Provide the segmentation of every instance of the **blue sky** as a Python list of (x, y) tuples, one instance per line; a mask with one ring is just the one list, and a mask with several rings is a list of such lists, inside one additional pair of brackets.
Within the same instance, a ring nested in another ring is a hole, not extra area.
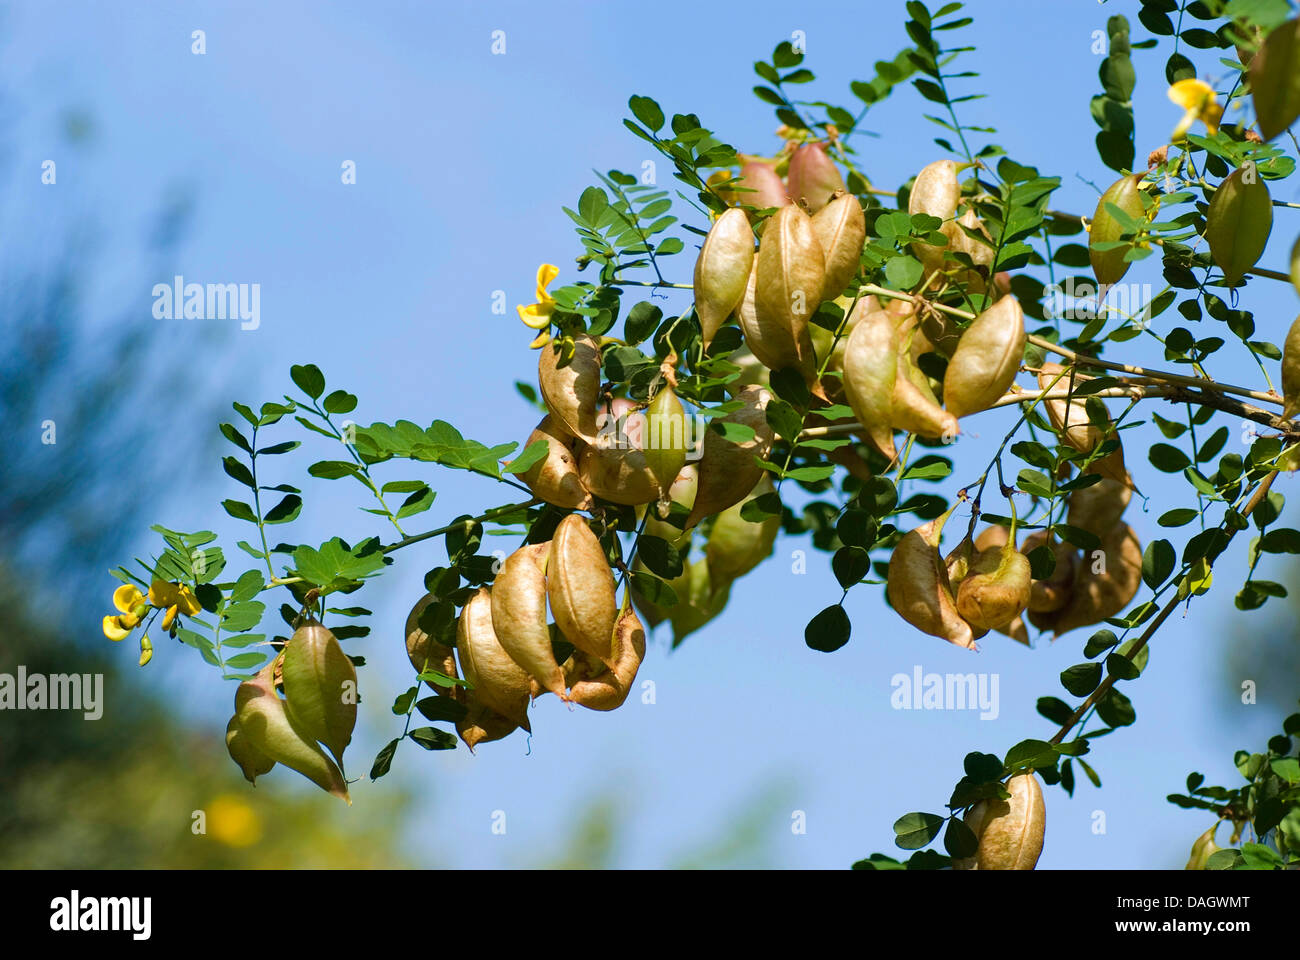
[[(653, 95), (668, 112), (692, 112), (739, 150), (771, 154), (779, 146), (770, 109), (752, 96), (752, 62), (797, 30), (805, 34), (815, 97), (851, 104), (847, 85), (905, 46), (903, 3), (790, 4), (578, 3), (161, 4), (16, 4), (4, 19), (9, 89), (23, 91), (17, 164), (59, 160), (57, 188), (41, 188), (37, 171), (17, 206), (70, 219), (88, 212), (123, 252), (94, 299), (106, 324), (124, 304), (148, 317), (154, 277), (140, 278), (136, 248), (160, 197), (173, 183), (193, 192), (196, 221), (173, 266), (190, 281), (261, 284), (261, 328), (217, 330), (221, 351), (196, 359), (193, 383), (205, 400), (260, 402), (285, 392), (289, 364), (312, 362), (361, 399), (357, 421), (445, 418), (484, 443), (523, 440), (536, 418), (511, 385), (535, 377), (536, 358), (512, 305), (529, 302), (538, 263), (557, 262), (570, 282), (579, 247), (560, 205), (573, 205), (595, 169), (639, 171), (648, 151), (621, 126), (629, 94)], [(839, 868), (873, 851), (893, 852), (891, 822), (907, 810), (940, 811), (967, 751), (1002, 752), (1020, 739), (1054, 732), (1033, 710), (1038, 695), (1062, 695), (1056, 674), (1078, 660), (1087, 630), (1033, 650), (990, 636), (978, 657), (914, 632), (886, 609), (878, 586), (852, 591), (853, 641), (832, 656), (808, 651), (801, 636), (807, 619), (838, 596), (825, 555), (782, 537), (771, 561), (734, 586), (728, 612), (671, 655), (658, 635), (641, 673), (656, 683), (656, 702), (602, 715), (539, 702), (530, 744), (519, 735), (479, 750), (427, 755), (404, 746), (394, 773), (431, 797), (428, 817), (411, 823), (412, 845), (431, 863), (465, 866), (522, 865), (561, 849), (588, 803), (608, 793), (617, 798), (618, 865), (668, 866), (749, 817), (757, 818), (758, 851), (742, 864)], [(1231, 600), (1243, 573), (1241, 542), (1216, 573), (1218, 588), (1158, 634), (1146, 675), (1126, 688), (1138, 708), (1139, 727), (1096, 742), (1093, 758), (1106, 788), (1047, 792), (1048, 834), (1041, 867), (1177, 867), (1209, 820), (1165, 803), (1192, 768), (1232, 785), (1231, 751), (1260, 744), (1282, 719), (1243, 705), (1220, 667), (1224, 643), (1246, 644), (1267, 613), (1235, 619)], [(1135, 16), (1137, 4), (972, 2), (961, 40), (979, 49), (964, 62), (988, 97), (965, 105), (966, 123), (993, 126), (1010, 156), (1063, 179), (1053, 207), (1089, 214), (1112, 175), (1096, 157), (1087, 100), (1099, 88), (1092, 34), (1116, 11)], [(369, 711), (352, 749), (355, 774), (399, 727), (385, 707), (410, 679), (398, 636), (425, 570), (446, 560), (437, 541), (410, 551), (361, 601), (376, 611), (373, 635), (350, 648), (370, 660), (361, 677)], [(941, 154), (922, 98), (906, 86), (867, 116), (878, 140), (857, 142), (873, 182), (893, 187)], [(991, 671), (1000, 677), (1000, 715), (891, 709), (890, 677), (919, 665), (927, 672)], [(313, 480), (295, 536), (306, 541), (382, 533), (350, 486)], [(509, 500), (513, 490), (455, 473), (391, 463), (382, 479), (426, 478), (439, 494), (414, 531)], [(214, 751), (234, 691), (185, 648), (162, 649), (152, 682), (184, 685), (190, 709), (212, 721)], [(218, 530), (233, 562), (243, 531), (215, 505), (235, 492), (213, 460), (209, 486), (170, 493), (157, 520), (173, 528)], [(1165, 98), (1164, 50), (1135, 52), (1139, 156), (1162, 143), (1180, 114)], [(1126, 516), (1144, 543), (1158, 534), (1154, 519), (1188, 489), (1149, 467), (1142, 444), (1161, 439), (1152, 426), (1127, 435), (1127, 459), (1150, 503), (1133, 502)], [(977, 475), (1011, 420), (1006, 411), (973, 420), (953, 454), (959, 466), (944, 492)], [(1247, 292), (1262, 337), (1280, 344), (1298, 306), (1289, 286), (1257, 280)], [(91, 148), (67, 154), (56, 118), (69, 105), (94, 117)], [(1296, 212), (1279, 208), (1264, 265), (1280, 269), (1296, 232)], [(1227, 349), (1213, 371), (1225, 381), (1257, 382), (1245, 351)], [(181, 355), (216, 321), (161, 321)], [(239, 395), (210, 397), (208, 363), (238, 373)], [(323, 440), (282, 461), (298, 471), (335, 453)], [(1158, 344), (1134, 340), (1123, 356), (1161, 366)], [(353, 789), (358, 818), (382, 783)], [(168, 411), (151, 412), (162, 429), (192, 429)], [(1275, 199), (1300, 200), (1292, 181), (1272, 185)], [(793, 550), (808, 550), (808, 574), (792, 574)], [(1159, 282), (1155, 257), (1129, 277)], [(682, 254), (671, 279), (688, 282), (692, 259)], [(493, 291), (506, 291), (508, 315), (491, 313)], [(190, 53), (194, 29), (206, 31), (206, 55)], [(341, 163), (355, 161), (357, 184), (340, 183)], [(1227, 70), (1202, 53), (1197, 66), (1217, 77)], [(489, 831), (495, 810), (507, 814), (505, 837)], [(492, 31), (505, 31), (506, 54), (492, 55)], [(807, 834), (790, 831), (793, 811), (806, 812)], [(1279, 560), (1266, 560), (1263, 575), (1286, 579)], [(281, 772), (264, 789), (297, 789)], [(84, 630), (97, 631), (97, 611), (84, 611)], [(134, 551), (153, 546), (141, 530)]]

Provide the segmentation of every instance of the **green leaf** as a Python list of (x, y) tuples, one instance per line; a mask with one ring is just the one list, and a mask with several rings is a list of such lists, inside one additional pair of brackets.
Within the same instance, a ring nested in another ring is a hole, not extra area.
[(948, 854), (955, 858), (968, 858), (974, 856), (978, 848), (978, 840), (972, 830), (960, 819), (953, 817), (948, 822), (948, 826), (944, 835), (944, 847)]
[(656, 132), (664, 126), (665, 118), (662, 110), (655, 100), (647, 97), (633, 95), (629, 100), (629, 107), (635, 117), (651, 131)]
[(261, 570), (249, 570), (239, 577), (232, 588), (230, 596), (231, 603), (239, 603), (250, 600), (257, 596), (266, 585)]
[(1159, 539), (1150, 542), (1144, 552), (1141, 573), (1143, 581), (1155, 591), (1173, 572), (1177, 562), (1177, 554), (1168, 540)]
[(1135, 721), (1135, 712), (1130, 700), (1116, 689), (1111, 688), (1103, 698), (1097, 703), (1097, 714), (1108, 726), (1115, 727), (1130, 725)]
[(264, 524), (274, 524), (287, 523), (297, 518), (301, 511), (303, 503), (302, 498), (296, 494), (288, 494), (283, 499), (264, 515)]
[(1060, 680), (1063, 687), (1075, 697), (1085, 697), (1092, 693), (1100, 682), (1102, 675), (1102, 667), (1100, 663), (1090, 662), (1073, 665), (1060, 673)]
[(1012, 770), (1028, 768), (1048, 768), (1055, 765), (1057, 753), (1053, 745), (1045, 741), (1034, 739), (1027, 739), (1010, 748), (1004, 759), (1005, 767)]
[(847, 643), (851, 634), (851, 623), (847, 614), (840, 603), (826, 608), (813, 617), (805, 629), (805, 642), (808, 647), (816, 651), (829, 653), (839, 649)]
[(402, 503), (395, 515), (396, 519), (400, 519), (423, 512), (429, 509), (435, 499), (435, 493), (427, 486), (410, 494)]
[(1064, 725), (1072, 715), (1073, 711), (1065, 702), (1055, 697), (1042, 697), (1037, 700), (1036, 708), (1038, 713), (1055, 724)]
[(252, 449), (248, 440), (231, 424), (222, 422), (219, 426), (221, 433), (232, 443), (246, 452), (252, 454)]
[(650, 571), (667, 580), (673, 580), (682, 574), (684, 566), (683, 559), (678, 549), (666, 540), (655, 536), (642, 535), (638, 540), (637, 555)]
[(945, 821), (944, 817), (927, 813), (916, 812), (906, 814), (894, 823), (893, 828), (896, 835), (895, 844), (902, 849), (913, 850), (927, 846), (937, 836)]
[(1115, 676), (1120, 680), (1129, 680), (1136, 679), (1141, 672), (1136, 665), (1126, 657), (1117, 652), (1109, 655), (1105, 660), (1107, 673)]
[(871, 558), (868, 550), (860, 546), (845, 546), (836, 551), (832, 559), (832, 570), (841, 587), (846, 590), (857, 584), (867, 576), (871, 569)]
[(240, 483), (252, 489), (256, 486), (255, 482), (248, 468), (234, 457), (227, 456), (222, 459), (223, 469), (226, 474)]
[(1199, 514), (1197, 510), (1189, 508), (1176, 508), (1163, 513), (1156, 522), (1162, 527), (1177, 527), (1185, 525), (1196, 519)]
[(320, 369), (314, 364), (290, 366), (290, 375), (293, 382), (307, 395), (313, 399), (320, 397), (324, 390), (325, 384), (325, 378)]
[(372, 781), (380, 778), (389, 772), (394, 755), (400, 742), (400, 738), (391, 741), (378, 753), (372, 766), (369, 776)]
[(358, 402), (357, 397), (343, 390), (336, 390), (325, 397), (322, 405), (326, 412), (333, 414), (347, 414), (356, 408)]
[(433, 727), (422, 727), (410, 731), (408, 736), (420, 746), (427, 750), (442, 750), (455, 749), (457, 745), (456, 736), (450, 733)]
[(1168, 444), (1157, 443), (1150, 448), (1148, 456), (1150, 461), (1157, 469), (1167, 473), (1177, 473), (1190, 466), (1192, 462), (1183, 451)]
[(468, 711), (464, 705), (447, 696), (430, 696), (416, 702), (416, 708), (426, 719), (435, 722), (456, 722), (464, 719)]
[(221, 502), (221, 505), (229, 515), (237, 519), (245, 520), (249, 522), (256, 523), (257, 519), (251, 506), (242, 502), (228, 499)]
[(671, 607), (678, 603), (678, 598), (672, 587), (662, 579), (646, 572), (634, 571), (631, 575), (631, 580), (634, 590), (648, 601), (658, 607), (666, 609)]

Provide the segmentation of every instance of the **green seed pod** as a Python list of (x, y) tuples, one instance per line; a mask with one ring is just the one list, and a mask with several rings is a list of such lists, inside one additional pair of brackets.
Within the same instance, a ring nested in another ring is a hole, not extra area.
[(893, 460), (897, 454), (893, 439), (893, 400), (899, 364), (899, 333), (892, 314), (885, 310), (876, 310), (865, 314), (855, 325), (849, 337), (844, 357), (843, 384), (850, 407), (872, 442), (888, 459)]
[(1290, 127), (1300, 115), (1300, 17), (1279, 25), (1270, 32), (1248, 66), (1255, 110), (1261, 133), (1265, 141), (1270, 140)]
[(1023, 313), (1015, 296), (1005, 296), (978, 316), (963, 333), (946, 371), (943, 392), (946, 409), (956, 418), (987, 409), (1004, 394), (1013, 381), (1023, 358), (1026, 340)]
[(351, 805), (346, 783), (338, 767), (329, 759), (312, 738), (298, 727), (274, 689), (274, 660), (252, 678), (241, 682), (235, 693), (235, 713), (240, 733), (257, 752), (302, 774), (327, 792), (344, 800)]
[(1222, 849), (1217, 845), (1215, 835), (1221, 821), (1217, 821), (1214, 825), (1197, 838), (1193, 845), (1185, 870), (1204, 870), (1210, 856)]
[(694, 277), (695, 309), (701, 325), (703, 342), (707, 349), (717, 331), (742, 301), (754, 257), (754, 237), (752, 228), (744, 212), (732, 207), (722, 214), (713, 225), (704, 241), (695, 264)]
[(752, 570), (771, 554), (780, 525), (780, 515), (772, 515), (759, 522), (750, 522), (740, 515), (745, 502), (775, 490), (770, 477), (764, 476), (746, 500), (729, 508), (718, 515), (709, 534), (705, 550), (711, 577), (715, 580), (735, 580)]
[(1096, 244), (1119, 241), (1124, 231), (1124, 226), (1107, 208), (1107, 204), (1112, 204), (1131, 217), (1141, 220), (1145, 215), (1139, 184), (1146, 174), (1140, 173), (1122, 177), (1110, 186), (1100, 197), (1089, 230), (1089, 255), (1094, 275), (1100, 285), (1107, 286), (1119, 282), (1128, 271), (1131, 262), (1124, 260), (1126, 248), (1098, 250)]
[(1300, 411), (1300, 316), (1291, 325), (1284, 344), (1282, 363), (1282, 381), (1284, 401), (1283, 417), (1292, 418)]
[(820, 299), (825, 300), (840, 296), (859, 269), (865, 238), (865, 220), (861, 206), (855, 196), (845, 194), (837, 197), (812, 217), (814, 232), (823, 251), (825, 262), (825, 277)]
[(1212, 256), (1230, 284), (1236, 284), (1257, 263), (1265, 248), (1272, 227), (1272, 207), (1269, 192), (1258, 172), (1251, 168), (1238, 168), (1221, 182), (1209, 205), (1204, 235), (1209, 245)]
[(226, 743), (229, 754), (240, 768), (245, 778), (254, 785), (257, 777), (268, 773), (275, 765), (275, 761), (262, 753), (254, 747), (240, 729), (237, 717), (232, 716), (226, 729)]
[[(698, 485), (698, 470), (695, 464), (688, 463), (669, 487), (667, 500), (638, 508), (638, 521), (647, 509), (651, 515), (645, 519), (644, 534), (668, 541), (680, 549), (689, 544), (691, 534), (667, 521), (670, 512), (680, 513), (683, 507), (687, 516), (693, 506)], [(671, 510), (674, 505), (678, 507), (677, 511)]]
[(344, 750), (350, 742), (357, 715), (357, 678), (355, 668), (332, 633), (319, 623), (309, 623), (297, 629), (284, 649), (282, 676), (287, 708), (300, 728), (327, 747), (341, 766)]
[(810, 319), (818, 308), (825, 281), (825, 257), (809, 216), (798, 207), (791, 205), (780, 209), (765, 225), (756, 262), (755, 306), (760, 324), (777, 323), (789, 332), (794, 341), (801, 363), (814, 363), (808, 331)]
[(657, 482), (661, 500), (666, 497), (668, 489), (685, 465), (687, 454), (686, 417), (684, 409), (671, 386), (665, 383), (656, 394), (646, 411), (644, 454), (647, 466)]
[(1289, 270), (1291, 280), (1298, 293), (1300, 293), (1300, 238), (1299, 236), (1291, 249)]
[(721, 613), (729, 599), (731, 581), (711, 574), (706, 558), (692, 560), (687, 566), (682, 577), (672, 583), (679, 601), (668, 613), (668, 619), (673, 628), (673, 648), (679, 646), (689, 634), (701, 628)]
[(808, 143), (797, 148), (791, 157), (787, 174), (788, 196), (797, 203), (803, 199), (810, 212), (815, 214), (827, 205), (836, 191), (846, 191), (846, 186), (838, 169), (827, 153), (825, 145), (821, 143)]

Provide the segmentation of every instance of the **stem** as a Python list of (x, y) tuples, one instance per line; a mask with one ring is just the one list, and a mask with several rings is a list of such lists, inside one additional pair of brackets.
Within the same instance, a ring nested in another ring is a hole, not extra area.
[(489, 510), (477, 517), (461, 521), (422, 533), (407, 537), (396, 543), (383, 547), (381, 551), (386, 554), (429, 539), (470, 523), (481, 522), (506, 514), (525, 509), (543, 502), (540, 498), (535, 498), (525, 503), (509, 504)]

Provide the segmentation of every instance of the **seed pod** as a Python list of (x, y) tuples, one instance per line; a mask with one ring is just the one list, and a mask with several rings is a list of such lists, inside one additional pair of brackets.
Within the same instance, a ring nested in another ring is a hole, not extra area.
[(327, 792), (344, 800), (351, 805), (346, 784), (338, 767), (325, 754), (314, 740), (297, 726), (274, 689), (275, 658), (253, 678), (240, 682), (235, 695), (235, 713), (240, 735), (253, 750), (302, 774)]
[(898, 360), (899, 366), (891, 402), (891, 418), (893, 426), (928, 439), (941, 439), (950, 440), (956, 437), (960, 429), (956, 418), (952, 413), (939, 407), (927, 385), (923, 388), (914, 376), (919, 373), (912, 365), (905, 352), (900, 351)]
[(326, 746), (341, 766), (344, 750), (350, 742), (357, 715), (357, 677), (355, 668), (333, 634), (321, 624), (312, 622), (297, 629), (284, 649), (282, 676), (287, 708), (300, 729)]
[(950, 590), (955, 595), (960, 585), (970, 570), (971, 565), (978, 555), (979, 551), (967, 535), (944, 558), (944, 565), (948, 575)]
[(858, 321), (849, 337), (844, 359), (843, 383), (846, 396), (855, 416), (872, 443), (891, 461), (898, 455), (893, 440), (893, 401), (899, 365), (899, 334), (891, 313), (877, 309), (867, 314)]
[(799, 206), (782, 207), (766, 224), (755, 265), (756, 275), (755, 306), (760, 325), (778, 324), (790, 332), (802, 363), (813, 361), (808, 331), (810, 319), (819, 306), (825, 279), (825, 258), (809, 216)]
[(578, 450), (578, 472), (585, 486), (595, 495), (611, 502), (634, 506), (649, 503), (659, 498), (659, 481), (651, 470), (644, 449), (644, 418), (632, 401), (617, 397), (597, 416), (598, 436), (594, 442), (582, 445)]
[(611, 638), (617, 614), (616, 587), (603, 547), (581, 516), (572, 513), (561, 521), (553, 535), (546, 571), (547, 589), (551, 610), (563, 636), (579, 650), (603, 660), (611, 658)]
[[(412, 667), (419, 673), (429, 669), (455, 679), (459, 676), (453, 648), (436, 641), (420, 628), (419, 619), (426, 608), (438, 599), (433, 593), (426, 593), (415, 605), (408, 615), (405, 627), (406, 647)], [(464, 702), (464, 688), (457, 686), (445, 688), (429, 684), (440, 695), (449, 696), (459, 702)]]
[(567, 701), (562, 671), (555, 661), (547, 622), (545, 565), (551, 542), (522, 546), (507, 557), (498, 573), (491, 592), (491, 608), (493, 629), (501, 645), (514, 661), (536, 679), (542, 688)]
[(673, 648), (678, 647), (688, 635), (701, 628), (721, 613), (729, 599), (731, 581), (712, 575), (706, 559), (697, 559), (688, 563), (681, 577), (671, 583), (678, 597), (678, 602), (667, 614), (673, 629)]
[(803, 200), (811, 213), (816, 213), (829, 204), (834, 193), (847, 190), (844, 181), (838, 169), (827, 153), (825, 145), (821, 143), (807, 143), (797, 148), (790, 159), (787, 176), (788, 184), (788, 196), (796, 202)]
[(1125, 230), (1124, 226), (1107, 208), (1107, 204), (1112, 204), (1131, 217), (1141, 219), (1146, 215), (1138, 185), (1145, 175), (1143, 171), (1137, 174), (1123, 176), (1104, 191), (1097, 204), (1089, 230), (1089, 256), (1094, 275), (1101, 286), (1107, 287), (1120, 281), (1128, 271), (1131, 262), (1125, 260), (1126, 248), (1118, 248), (1103, 250), (1097, 249), (1097, 244), (1119, 241)]
[[(744, 335), (746, 344), (754, 355), (768, 370), (796, 369), (808, 383), (816, 379), (816, 367), (815, 354), (811, 339), (811, 325), (805, 330), (804, 337), (797, 343), (794, 335), (779, 317), (768, 313), (760, 314), (756, 307), (757, 259), (750, 275), (744, 299), (737, 313), (738, 321)], [(765, 376), (763, 386), (767, 385)]]
[(1123, 482), (1104, 472), (1111, 468), (1099, 461), (1088, 466), (1084, 473), (1101, 475), (1102, 479), (1090, 486), (1074, 490), (1069, 494), (1068, 501), (1067, 524), (1093, 533), (1099, 536), (1113, 528), (1119, 521), (1132, 497), (1132, 481), (1122, 463), (1122, 451), (1118, 449), (1103, 460), (1109, 461), (1117, 455), (1121, 455), (1118, 470), (1125, 478)]
[(754, 237), (752, 228), (743, 210), (732, 208), (724, 212), (713, 225), (705, 239), (695, 264), (694, 279), (695, 309), (701, 325), (703, 343), (707, 349), (717, 331), (742, 301), (754, 258)]
[(705, 517), (718, 513), (739, 502), (748, 495), (764, 472), (756, 459), (765, 459), (769, 453), (775, 436), (766, 419), (766, 407), (772, 395), (769, 391), (752, 386), (745, 389), (736, 397), (744, 406), (722, 418), (720, 422), (747, 427), (754, 431), (754, 437), (740, 442), (729, 441), (710, 426), (705, 432), (699, 464), (699, 479), (695, 503), (686, 524), (688, 530)]
[(1255, 111), (1261, 134), (1265, 141), (1270, 140), (1290, 127), (1300, 115), (1300, 71), (1296, 68), (1300, 60), (1300, 17), (1286, 22), (1271, 30), (1248, 65)]
[(1028, 535), (1019, 548), (1026, 556), (1045, 543), (1050, 544), (1055, 560), (1053, 572), (1046, 580), (1034, 580), (1031, 587), (1028, 608), (1032, 613), (1047, 614), (1059, 611), (1069, 602), (1072, 595), (1077, 565), (1075, 548), (1061, 541), (1049, 538), (1046, 531), (1038, 530)]
[(775, 207), (781, 207), (790, 203), (785, 184), (776, 172), (772, 163), (755, 160), (747, 160), (741, 167), (738, 185), (749, 191), (736, 191), (734, 202), (754, 207), (760, 210)]
[(974, 558), (956, 593), (956, 603), (959, 614), (975, 628), (994, 629), (1005, 625), (1020, 615), (1028, 606), (1032, 578), (1028, 559), (1015, 548), (1014, 544), (1007, 542), (1001, 548), (983, 551)]
[[(830, 330), (816, 323), (810, 325), (809, 330), (816, 356), (825, 358), (828, 352), (831, 356), (826, 362), (826, 371), (842, 371), (849, 338), (862, 317), (881, 308), (874, 294), (856, 299), (856, 305), (853, 297), (842, 296), (834, 298), (834, 302), (844, 310), (846, 315), (837, 339), (835, 330)], [(838, 387), (839, 378), (827, 377), (824, 382), (829, 390)]]
[[(1102, 430), (1090, 422), (1083, 397), (1069, 400), (1057, 399), (1043, 401), (1039, 406), (1046, 408), (1051, 423), (1064, 442), (1082, 452), (1089, 453), (1103, 440)], [(1055, 386), (1051, 387), (1051, 392), (1062, 392), (1070, 389), (1071, 377), (1068, 372), (1057, 381), (1057, 377), (1065, 368), (1058, 364), (1049, 362), (1042, 364), (1038, 377), (1040, 390), (1045, 390), (1056, 380)]]
[(980, 801), (972, 808), (965, 821), (980, 841), (973, 865), (970, 861), (962, 862), (961, 868), (984, 870), (1033, 870), (1041, 854), (1045, 829), (1045, 808), (1040, 786), (1032, 772), (1011, 777), (1004, 785), (1010, 795), (1008, 800), (994, 799)]
[[(685, 543), (689, 542), (690, 535), (666, 520), (673, 505), (679, 505), (688, 514), (694, 503), (698, 482), (698, 471), (695, 464), (687, 464), (673, 481), (668, 490), (667, 504), (662, 500), (656, 504), (645, 506), (638, 509), (638, 521), (646, 510), (650, 510), (650, 515), (645, 521), (644, 531), (646, 535), (663, 539), (680, 548)], [(663, 510), (663, 518), (659, 515)]]
[(746, 500), (721, 512), (714, 521), (705, 549), (710, 574), (715, 579), (734, 580), (751, 571), (771, 554), (780, 525), (780, 515), (772, 515), (759, 522), (750, 522), (740, 515), (745, 502), (774, 491), (772, 480), (764, 475)]
[(646, 643), (644, 627), (631, 607), (627, 606), (618, 617), (613, 638), (613, 655), (609, 667), (589, 678), (579, 679), (571, 685), (571, 693), (573, 701), (587, 708), (600, 711), (610, 711), (622, 705), (631, 689), (646, 651)]
[(956, 645), (976, 651), (972, 628), (958, 613), (952, 594), (946, 567), (938, 553), (940, 535), (948, 513), (905, 534), (895, 547), (889, 562), (887, 581), (887, 596), (894, 609), (905, 620), (924, 633), (943, 638)]
[(570, 361), (561, 367), (560, 362), (565, 353), (563, 341), (558, 341), (539, 350), (539, 387), (544, 402), (552, 418), (573, 436), (590, 442), (595, 438), (598, 427), (596, 420), (600, 383), (601, 358), (597, 341), (584, 334), (573, 338), (573, 350)]
[(1284, 403), (1283, 417), (1294, 418), (1300, 410), (1300, 317), (1297, 318), (1291, 326), (1286, 338), (1283, 352), (1281, 377), (1283, 389)]
[(1300, 293), (1300, 237), (1298, 237), (1291, 250), (1290, 259), (1289, 275), (1292, 282), (1298, 293)]
[[(946, 222), (954, 218), (960, 198), (961, 190), (957, 178), (957, 167), (954, 161), (945, 159), (930, 163), (917, 174), (909, 196), (908, 215), (927, 214)], [(947, 248), (917, 241), (911, 245), (913, 253), (921, 262), (927, 275), (942, 267)]]
[(240, 729), (237, 717), (232, 716), (226, 729), (226, 743), (229, 755), (240, 768), (246, 780), (255, 785), (256, 778), (270, 772), (276, 762), (253, 746), (246, 735)]
[[(989, 525), (974, 540), (974, 552), (977, 554), (985, 552), (997, 553), (1008, 542), (1009, 536), (1008, 528), (998, 525)], [(1022, 616), (1017, 615), (1005, 623), (993, 627), (992, 629), (1028, 646), (1030, 642), (1027, 629)], [(960, 590), (959, 580), (953, 579), (953, 589)], [(950, 564), (949, 569), (951, 578), (952, 568)]]
[(645, 414), (645, 422), (648, 433), (644, 445), (646, 463), (657, 484), (660, 499), (666, 496), (666, 492), (686, 463), (688, 441), (686, 417), (684, 409), (671, 386), (665, 383), (656, 394)]
[(467, 715), (455, 724), (459, 736), (473, 754), (477, 745), (502, 739), (519, 727), (514, 722), (490, 709), (471, 695), (467, 700)]
[(855, 196), (845, 194), (837, 197), (812, 217), (814, 233), (824, 253), (825, 269), (821, 300), (837, 298), (859, 270), (865, 237), (865, 220), (861, 206)]
[(578, 473), (576, 457), (568, 444), (571, 440), (550, 416), (546, 416), (531, 433), (524, 448), (538, 441), (545, 441), (548, 446), (547, 455), (522, 474), (521, 478), (535, 495), (549, 503), (568, 509), (585, 510), (590, 508), (592, 500)]
[(531, 732), (527, 712), (530, 696), (529, 673), (512, 659), (500, 642), (493, 628), (491, 590), (482, 586), (469, 599), (463, 607), (457, 626), (457, 648), (465, 679), (472, 685), (471, 696), (484, 706), (503, 716), (513, 724)]
[(1002, 298), (976, 318), (963, 334), (948, 366), (944, 379), (944, 400), (946, 409), (956, 418), (987, 409), (1004, 394), (1012, 382), (1023, 358), (1026, 336), (1022, 309), (1014, 296)]
[(1214, 825), (1197, 838), (1193, 845), (1185, 870), (1202, 870), (1207, 869), (1206, 865), (1210, 856), (1222, 849), (1217, 845), (1215, 837), (1220, 821), (1216, 821)]
[[(975, 267), (982, 268), (987, 272), (992, 268), (995, 252), (992, 239), (973, 205), (964, 214), (945, 224), (943, 232), (949, 239), (949, 250), (966, 254), (971, 260)], [(985, 288), (984, 277), (976, 274), (973, 278), (981, 291)], [(973, 231), (989, 242), (984, 243), (972, 237), (963, 227)]]
[(1077, 627), (1095, 624), (1119, 614), (1135, 596), (1141, 583), (1142, 550), (1136, 535), (1128, 525), (1121, 523), (1103, 536), (1099, 550), (1085, 552), (1076, 574), (1070, 601), (1061, 611), (1054, 625), (1057, 637)]
[(1206, 216), (1205, 236), (1215, 263), (1219, 266), (1229, 284), (1237, 284), (1246, 272), (1253, 268), (1264, 251), (1272, 226), (1272, 207), (1269, 191), (1257, 171), (1251, 169), (1247, 181), (1247, 169), (1238, 168), (1221, 182), (1210, 203)]

